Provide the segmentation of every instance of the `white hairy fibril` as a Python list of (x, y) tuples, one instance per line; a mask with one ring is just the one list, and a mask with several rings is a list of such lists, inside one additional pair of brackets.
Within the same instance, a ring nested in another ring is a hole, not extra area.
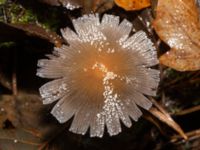
[(75, 28), (75, 32), (68, 28), (61, 30), (63, 36), (69, 45), (63, 45), (59, 48), (55, 48), (53, 55), (49, 56), (49, 59), (43, 59), (38, 61), (39, 68), (36, 74), (41, 77), (55, 79), (42, 86), (39, 90), (44, 104), (48, 104), (58, 100), (51, 112), (54, 117), (62, 124), (74, 116), (73, 121), (69, 130), (75, 133), (84, 134), (89, 130), (91, 137), (102, 137), (106, 126), (108, 133), (112, 136), (121, 132), (121, 126), (120, 121), (129, 128), (132, 124), (132, 120), (137, 121), (142, 114), (139, 106), (147, 110), (153, 105), (144, 95), (155, 96), (157, 87), (159, 82), (159, 71), (154, 69), (150, 68), (158, 63), (156, 51), (152, 43), (143, 31), (139, 31), (132, 35), (130, 35), (132, 29), (132, 25), (128, 20), (119, 21), (119, 17), (111, 15), (104, 15), (101, 21), (100, 21), (98, 14), (86, 15), (80, 18), (73, 20), (73, 24)]

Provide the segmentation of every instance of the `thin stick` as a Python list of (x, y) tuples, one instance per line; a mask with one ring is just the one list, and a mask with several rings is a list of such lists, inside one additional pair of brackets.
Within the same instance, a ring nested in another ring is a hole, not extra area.
[(17, 53), (15, 49), (14, 51), (13, 62), (13, 66), (12, 81), (12, 88), (13, 96), (16, 97), (18, 92), (17, 87), (17, 68), (16, 70), (17, 66)]

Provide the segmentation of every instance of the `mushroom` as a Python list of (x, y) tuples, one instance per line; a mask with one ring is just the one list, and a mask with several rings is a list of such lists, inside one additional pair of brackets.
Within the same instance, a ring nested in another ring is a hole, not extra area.
[(144, 95), (155, 96), (157, 87), (159, 82), (159, 70), (150, 68), (158, 63), (156, 50), (151, 41), (143, 31), (139, 31), (131, 35), (132, 24), (125, 19), (120, 23), (119, 17), (105, 14), (100, 22), (99, 14), (85, 15), (72, 21), (76, 31), (66, 28), (61, 30), (62, 35), (69, 45), (63, 45), (59, 48), (55, 47), (53, 54), (48, 56), (48, 59), (43, 59), (38, 61), (38, 66), (40, 67), (37, 71), (37, 75), (43, 78), (55, 79), (40, 87), (39, 91), (43, 100), (43, 104), (49, 104), (55, 101), (58, 101), (51, 111), (52, 115), (62, 124), (74, 116), (73, 121), (69, 130), (75, 133), (84, 134), (90, 129), (90, 137), (103, 137), (105, 125), (110, 136), (116, 135), (121, 132), (121, 125), (120, 120), (126, 127), (131, 127), (132, 123), (131, 119), (137, 121), (142, 114), (140, 107), (148, 110), (152, 105), (151, 101)]

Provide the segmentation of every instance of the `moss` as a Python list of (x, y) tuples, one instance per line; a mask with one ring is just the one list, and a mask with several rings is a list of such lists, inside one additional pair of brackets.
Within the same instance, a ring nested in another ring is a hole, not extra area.
[(5, 4), (7, 0), (0, 0), (0, 5)]
[[(61, 21), (62, 20), (58, 19), (59, 18), (58, 13), (58, 9), (56, 8), (47, 8), (47, 9), (40, 12), (38, 12), (38, 21), (40, 22), (41, 26), (52, 31), (57, 31), (59, 28), (60, 23), (61, 25)], [(49, 13), (50, 12), (52, 13)]]
[(8, 48), (13, 46), (17, 43), (11, 41), (10, 42), (6, 42), (0, 43), (0, 48)]
[(196, 99), (193, 103), (193, 105), (198, 106), (196, 105), (200, 105), (200, 98)]
[(30, 23), (37, 22), (37, 16), (35, 15), (34, 14), (31, 10), (28, 10), (24, 8), (20, 5), (14, 4), (13, 3), (9, 9), (10, 9), (10, 14), (8, 14), (10, 19), (10, 22), (13, 23)]
[[(6, 4), (6, 6), (4, 6), (6, 10), (6, 12), (10, 12), (4, 15), (6, 15), (7, 16), (9, 24), (10, 23), (34, 23), (38, 24), (39, 23), (43, 28), (48, 29), (53, 31), (57, 31), (58, 27), (58, 26), (60, 23), (60, 21), (56, 18), (58, 18), (57, 13), (57, 9), (44, 10), (40, 11), (42, 12), (38, 11), (37, 14), (30, 8), (25, 8), (21, 5), (17, 3), (9, 3), (11, 4)], [(50, 12), (52, 13), (49, 13)]]
[(26, 10), (24, 14), (24, 15), (21, 16), (18, 20), (18, 21), (22, 23), (27, 22), (35, 22), (37, 19), (37, 17), (33, 15), (32, 11), (30, 10)]
[(46, 29), (50, 29), (52, 31), (57, 31), (57, 23), (58, 25), (57, 21), (53, 20), (55, 21), (48, 20), (44, 20), (41, 24), (42, 27)]
[(0, 0), (0, 21), (4, 21), (4, 5), (6, 1), (7, 0)]
[(167, 77), (173, 79), (179, 78), (181, 76), (179, 71), (178, 73), (176, 70), (169, 68), (165, 70), (166, 76)]
[(181, 107), (179, 106), (172, 106), (168, 108), (168, 111), (173, 114), (175, 114), (181, 111), (183, 109), (178, 107)]

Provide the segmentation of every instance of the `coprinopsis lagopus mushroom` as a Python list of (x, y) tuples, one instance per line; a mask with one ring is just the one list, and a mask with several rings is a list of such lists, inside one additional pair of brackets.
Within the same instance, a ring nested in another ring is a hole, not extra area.
[(97, 14), (85, 15), (77, 19), (73, 20), (75, 31), (67, 28), (61, 30), (62, 35), (69, 45), (63, 45), (59, 48), (55, 47), (53, 54), (48, 56), (48, 59), (43, 59), (38, 61), (38, 66), (40, 67), (37, 71), (37, 75), (44, 78), (55, 79), (42, 86), (39, 90), (44, 104), (49, 104), (55, 101), (58, 101), (51, 111), (52, 115), (62, 124), (74, 116), (73, 121), (69, 130), (75, 133), (85, 134), (89, 128), (91, 137), (102, 137), (106, 125), (108, 133), (112, 136), (121, 132), (121, 126), (120, 119), (126, 127), (130, 127), (132, 123), (131, 119), (137, 121), (142, 114), (139, 106), (147, 110), (153, 105), (145, 95), (155, 96), (157, 87), (159, 82), (159, 71), (150, 67), (158, 63), (156, 50), (151, 41), (143, 31), (139, 31), (131, 35), (132, 24), (125, 19), (120, 23), (119, 17), (105, 14), (101, 21)]

